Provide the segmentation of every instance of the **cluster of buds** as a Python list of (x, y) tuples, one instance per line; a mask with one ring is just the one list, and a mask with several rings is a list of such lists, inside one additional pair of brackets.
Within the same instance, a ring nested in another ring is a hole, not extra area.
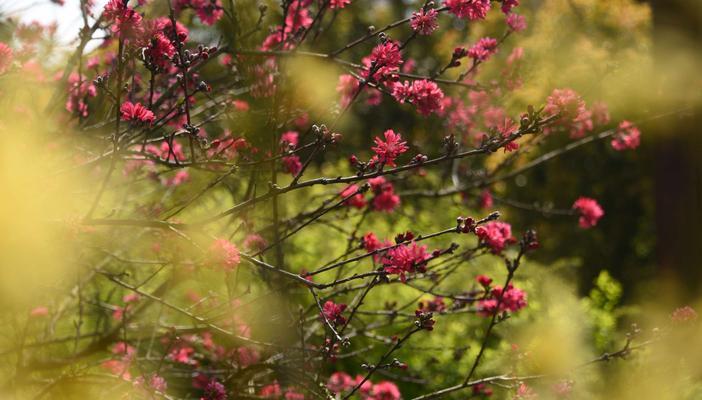
[(418, 328), (423, 329), (428, 331), (432, 331), (435, 323), (432, 312), (426, 312), (422, 310), (415, 310), (415, 324)]
[(540, 247), (536, 231), (532, 229), (528, 229), (524, 234), (520, 242), (521, 247), (526, 251), (530, 250), (534, 250)]
[(172, 61), (176, 66), (181, 67), (190, 67), (195, 61), (202, 60), (206, 60), (217, 52), (217, 47), (211, 47), (199, 45), (196, 52), (192, 52), (188, 49), (183, 51), (182, 63), (180, 57), (177, 53), (173, 55)]
[(329, 338), (326, 338), (324, 344), (321, 349), (322, 355), (332, 362), (336, 361), (336, 359), (340, 349), (340, 343), (336, 342)]
[(471, 217), (466, 217), (458, 216), (456, 222), (457, 220), (456, 231), (459, 233), (474, 233), (476, 226), (476, 221)]
[(410, 161), (410, 164), (416, 165), (420, 165), (425, 163), (428, 159), (428, 157), (427, 156), (420, 153), (420, 154), (415, 155)]
[(457, 67), (461, 65), (461, 61), (460, 60), (464, 58), (468, 55), (468, 51), (466, 48), (462, 47), (456, 47), (453, 52), (451, 60), (449, 64), (448, 63), (448, 68), (453, 68)]
[(312, 129), (315, 134), (317, 138), (323, 145), (332, 144), (338, 143), (344, 137), (340, 134), (332, 131), (324, 124), (318, 125), (313, 125)]
[(396, 244), (398, 244), (411, 241), (415, 238), (415, 235), (410, 231), (406, 231), (406, 232), (396, 235), (394, 239)]
[(446, 155), (452, 155), (456, 153), (459, 147), (459, 143), (457, 142), (455, 137), (453, 133), (449, 135), (444, 137), (443, 140), (443, 148), (445, 149)]
[(394, 368), (398, 368), (403, 370), (407, 370), (408, 366), (406, 363), (400, 361), (394, 357), (392, 362), (386, 364), (382, 364), (377, 366), (373, 364), (363, 363), (359, 366), (362, 368), (368, 370), (385, 369)]

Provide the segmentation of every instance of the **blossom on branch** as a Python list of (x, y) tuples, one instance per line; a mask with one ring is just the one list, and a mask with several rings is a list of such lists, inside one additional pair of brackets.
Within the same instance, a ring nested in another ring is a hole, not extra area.
[(593, 227), (596, 225), (600, 218), (604, 216), (604, 211), (594, 198), (581, 197), (575, 201), (572, 208), (578, 212), (580, 216), (579, 221), (580, 228), (587, 229)]
[(132, 103), (129, 101), (125, 101), (120, 108), (121, 116), (122, 120), (126, 121), (137, 122), (152, 124), (155, 118), (154, 114), (140, 103)]
[(403, 140), (400, 134), (396, 133), (391, 129), (384, 131), (384, 140), (376, 136), (374, 139), (375, 145), (372, 149), (376, 154), (379, 163), (392, 167), (396, 166), (395, 161), (398, 156), (408, 150), (409, 148)]
[(490, 0), (445, 0), (444, 5), (449, 8), (449, 12), (455, 15), (459, 18), (473, 20), (484, 19), (491, 7), (491, 4)]
[(411, 28), (419, 34), (422, 35), (429, 35), (433, 33), (438, 27), (437, 21), (438, 13), (435, 8), (431, 8), (426, 10), (422, 7), (419, 11), (413, 12), (411, 17), (410, 24)]

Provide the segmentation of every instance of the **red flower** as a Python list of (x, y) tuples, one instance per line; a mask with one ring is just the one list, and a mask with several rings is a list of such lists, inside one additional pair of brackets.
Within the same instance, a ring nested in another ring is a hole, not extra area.
[(245, 239), (243, 243), (244, 247), (251, 250), (260, 250), (264, 249), (267, 245), (266, 240), (261, 236), (257, 234), (249, 234)]
[(401, 154), (405, 152), (409, 149), (404, 140), (403, 142), (400, 134), (396, 134), (393, 130), (388, 130), (384, 132), (385, 141), (376, 136), (374, 140), (377, 146), (371, 148), (377, 155), (379, 162), (391, 167), (395, 167), (395, 159)]
[[(353, 195), (353, 196), (347, 199), (344, 204), (356, 208), (362, 208), (366, 206), (366, 201), (362, 193), (358, 193), (359, 187), (354, 184), (348, 186), (339, 193), (342, 198), (350, 197), (349, 196)], [(352, 194), (356, 193), (355, 195)]]
[(288, 145), (292, 147), (297, 147), (298, 143), (298, 136), (299, 136), (298, 132), (294, 131), (289, 131), (282, 134), (280, 140), (281, 145), (286, 146)]
[(400, 205), (400, 197), (394, 193), (394, 188), (390, 185), (385, 187), (382, 191), (373, 198), (372, 202), (374, 210), (378, 211), (391, 212)]
[(161, 32), (157, 32), (152, 38), (149, 45), (144, 53), (147, 56), (150, 63), (162, 70), (166, 70), (172, 57), (175, 53), (176, 49), (169, 39)]
[(338, 394), (342, 392), (352, 388), (354, 385), (354, 380), (351, 376), (344, 372), (334, 372), (330, 377), (327, 384), (327, 388), (333, 393)]
[(225, 270), (232, 270), (241, 262), (239, 251), (236, 246), (226, 239), (218, 239), (210, 246), (209, 250), (208, 261), (213, 264), (218, 266)]
[(640, 144), (640, 138), (641, 134), (639, 129), (631, 122), (625, 120), (620, 123), (615, 136), (611, 141), (611, 145), (615, 150), (620, 151), (637, 148)]
[(514, 13), (510, 13), (506, 18), (506, 22), (510, 29), (514, 32), (521, 32), (527, 28), (526, 18), (523, 16)]
[(455, 15), (459, 18), (467, 19), (471, 20), (484, 19), (491, 7), (490, 0), (447, 0), (443, 3), (449, 8), (449, 12)]
[(420, 114), (427, 116), (433, 113), (440, 113), (443, 109), (444, 93), (435, 82), (424, 79), (414, 81), (410, 84), (406, 80), (404, 84), (396, 83), (393, 88), (393, 97), (401, 103), (408, 101), (415, 105)]
[(491, 251), (496, 254), (501, 252), (506, 246), (515, 242), (516, 240), (512, 237), (510, 225), (506, 223), (497, 221), (493, 221), (477, 227), (475, 231), (481, 242), (491, 248)]
[(222, 5), (221, 0), (191, 0), (191, 5), (194, 9), (199, 18), (203, 24), (210, 26), (217, 22), (224, 15), (224, 11)]
[(559, 117), (555, 124), (570, 132), (570, 137), (575, 138), (582, 137), (588, 131), (593, 130), (592, 114), (586, 107), (585, 103), (581, 98), (574, 90), (566, 88), (567, 89), (555, 89), (547, 99), (547, 103), (543, 110), (546, 115), (554, 115), (559, 114)]
[[(502, 122), (496, 126), (498, 132), (502, 135), (503, 139), (507, 139), (514, 133), (517, 131), (518, 125), (510, 118), (505, 117)], [(519, 148), (519, 144), (513, 140), (508, 142), (504, 146), (504, 151), (509, 152), (513, 151)]]
[(330, 9), (340, 9), (344, 8), (351, 3), (351, 0), (330, 0), (329, 5)]
[(359, 81), (353, 76), (348, 74), (344, 74), (339, 77), (339, 80), (336, 88), (337, 92), (341, 95), (340, 106), (345, 109), (351, 102), (357, 91), (359, 86)]
[(476, 277), (476, 281), (482, 286), (486, 288), (490, 287), (491, 283), (492, 283), (492, 279), (485, 275), (481, 274)]
[(520, 2), (520, 0), (502, 0), (502, 4), (501, 8), (502, 12), (506, 14), (510, 14), (512, 9), (513, 8), (518, 6)]
[(125, 101), (120, 108), (122, 120), (135, 122), (139, 122), (152, 124), (155, 118), (153, 113), (145, 107), (140, 103), (134, 104), (128, 101)]
[(385, 271), (390, 274), (399, 274), (403, 282), (406, 279), (405, 274), (414, 272), (418, 270), (422, 270), (426, 261), (430, 256), (426, 251), (427, 245), (419, 246), (415, 241), (408, 245), (401, 245), (388, 250), (386, 255), (382, 260)]
[(681, 308), (676, 309), (670, 316), (672, 321), (676, 323), (685, 323), (690, 322), (696, 320), (698, 316), (696, 312), (691, 306), (686, 306)]
[(479, 202), (479, 207), (485, 209), (490, 208), (493, 206), (494, 202), (493, 198), (489, 190), (486, 189), (481, 192)]
[(323, 305), (321, 315), (326, 318), (329, 323), (333, 325), (342, 325), (346, 323), (346, 318), (341, 315), (347, 308), (347, 304), (337, 304), (330, 300)]
[(277, 382), (273, 383), (262, 387), (259, 393), (261, 397), (268, 398), (277, 398), (281, 396), (282, 392), (280, 386)]
[(377, 45), (372, 51), (370, 56), (363, 59), (364, 68), (361, 74), (364, 78), (369, 79), (370, 72), (373, 71), (372, 80), (377, 82), (390, 77), (398, 72), (400, 66), (403, 62), (399, 43), (389, 40), (384, 43)]
[(398, 388), (394, 383), (387, 381), (382, 381), (372, 386), (372, 387), (369, 399), (376, 400), (398, 400), (401, 398), (401, 394)]
[(7, 72), (12, 64), (13, 60), (13, 51), (6, 43), (0, 42), (0, 74), (3, 74)]
[(123, 38), (130, 38), (138, 35), (143, 32), (142, 21), (141, 15), (133, 9), (127, 6), (125, 1), (121, 0), (110, 0), (105, 6), (102, 16), (107, 22), (112, 24), (111, 27), (112, 32), (118, 34)]
[(435, 31), (438, 27), (437, 21), (438, 13), (434, 8), (425, 11), (423, 7), (419, 11), (413, 12), (410, 23), (412, 29), (418, 33), (422, 35), (429, 35)]
[(596, 225), (598, 221), (604, 214), (603, 210), (596, 200), (585, 197), (581, 197), (575, 201), (572, 207), (574, 209), (580, 214), (579, 223), (580, 227), (584, 229), (590, 228)]
[(498, 44), (497, 39), (486, 37), (481, 39), (468, 50), (468, 56), (476, 60), (482, 61), (486, 61), (490, 56), (496, 53)]
[(610, 123), (610, 116), (607, 104), (601, 101), (597, 101), (592, 104), (591, 109), (592, 118), (595, 125), (604, 125)]
[(284, 171), (294, 176), (298, 175), (302, 169), (302, 163), (297, 155), (292, 155), (282, 158), (283, 168)]
[(515, 288), (510, 283), (504, 291), (504, 294), (502, 286), (495, 286), (490, 292), (487, 298), (479, 301), (477, 307), (478, 315), (487, 317), (491, 316), (496, 312), (516, 312), (524, 308), (527, 304), (525, 291)]

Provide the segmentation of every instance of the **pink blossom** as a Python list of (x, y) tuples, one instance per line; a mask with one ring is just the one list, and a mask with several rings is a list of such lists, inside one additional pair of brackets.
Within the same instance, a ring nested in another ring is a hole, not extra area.
[(678, 323), (686, 323), (694, 321), (698, 318), (698, 314), (693, 308), (689, 306), (678, 308), (674, 310), (670, 317), (673, 322)]
[(527, 28), (527, 24), (526, 19), (524, 16), (513, 13), (509, 13), (506, 18), (506, 22), (509, 28), (514, 32), (521, 32)]
[[(496, 127), (498, 131), (501, 135), (503, 139), (507, 139), (511, 137), (513, 133), (517, 132), (518, 126), (515, 121), (510, 118), (504, 118), (502, 122)], [(519, 148), (519, 144), (515, 140), (511, 140), (504, 145), (504, 151), (509, 152), (513, 151)]]
[(199, 400), (227, 400), (228, 398), (224, 385), (213, 378), (208, 382), (204, 388), (203, 397)]
[(263, 249), (267, 246), (267, 241), (260, 235), (254, 233), (247, 236), (244, 241), (243, 245), (246, 249), (253, 250), (257, 250), (259, 251)]
[(427, 245), (419, 246), (415, 241), (410, 244), (405, 244), (392, 248), (388, 250), (386, 256), (382, 258), (382, 262), (387, 273), (394, 274), (399, 274), (403, 281), (406, 279), (404, 274), (414, 272), (418, 270), (422, 270), (426, 261), (430, 256), (427, 252)]
[(489, 277), (487, 275), (481, 274), (476, 277), (476, 281), (482, 286), (486, 288), (489, 288), (493, 280)]
[(176, 48), (166, 36), (162, 32), (157, 32), (151, 39), (149, 45), (143, 53), (148, 57), (149, 62), (162, 70), (166, 70), (169, 65), (171, 59), (176, 52)]
[(510, 14), (512, 10), (512, 8), (516, 7), (520, 4), (520, 0), (502, 0), (502, 4), (501, 8), (502, 12), (506, 14)]
[(370, 396), (367, 400), (400, 400), (401, 394), (397, 386), (393, 382), (387, 381), (382, 381), (378, 383), (373, 385), (371, 391)]
[(547, 99), (547, 103), (543, 110), (546, 115), (559, 115), (559, 118), (553, 123), (570, 132), (570, 137), (575, 138), (582, 137), (588, 131), (593, 130), (593, 123), (591, 117), (591, 112), (586, 108), (585, 103), (581, 98), (574, 90), (566, 88), (567, 89), (555, 89)]
[(10, 68), (12, 64), (13, 60), (13, 51), (6, 43), (0, 42), (0, 74), (6, 73)]
[(174, 141), (173, 144), (172, 149), (168, 142), (169, 141), (162, 141), (159, 147), (152, 145), (147, 145), (145, 149), (146, 152), (160, 158), (160, 159), (167, 160), (175, 159), (184, 161), (185, 157), (182, 146), (180, 143)]
[(392, 187), (389, 188), (382, 191), (374, 197), (372, 202), (374, 210), (378, 211), (391, 212), (395, 210), (399, 206), (400, 202), (400, 198), (394, 191)]
[(133, 9), (127, 6), (123, 0), (109, 0), (105, 7), (102, 15), (105, 21), (112, 24), (111, 29), (113, 33), (119, 34), (122, 38), (127, 39), (138, 35), (143, 32), (142, 21), (142, 16)]
[(239, 251), (235, 245), (226, 239), (216, 239), (209, 248), (208, 260), (210, 263), (218, 266), (225, 270), (231, 271), (241, 262)]
[(277, 382), (273, 383), (262, 387), (259, 393), (260, 396), (266, 398), (279, 398), (282, 394), (282, 392), (280, 386)]
[(33, 317), (43, 317), (48, 315), (49, 311), (47, 307), (43, 306), (39, 306), (34, 308), (30, 311), (30, 316)]
[(175, 173), (173, 177), (169, 178), (162, 178), (161, 182), (163, 186), (169, 187), (173, 187), (178, 186), (188, 181), (190, 178), (189, 172), (186, 170), (180, 170)]
[(363, 236), (362, 241), (363, 248), (369, 253), (377, 250), (383, 247), (383, 244), (372, 231)]
[(610, 117), (609, 110), (607, 104), (601, 101), (597, 101), (592, 104), (591, 108), (592, 118), (595, 125), (604, 125), (610, 123)]
[(171, 350), (168, 356), (169, 359), (175, 362), (184, 364), (193, 365), (197, 363), (192, 357), (196, 350), (192, 347), (187, 345), (179, 345)]
[(418, 307), (421, 312), (441, 312), (446, 310), (446, 305), (442, 296), (437, 296), (433, 298), (434, 299), (419, 302)]
[(444, 4), (449, 8), (449, 12), (455, 15), (459, 18), (473, 20), (484, 19), (491, 7), (490, 0), (445, 0)]
[(221, 0), (190, 0), (180, 3), (184, 6), (188, 6), (193, 9), (203, 24), (210, 26), (217, 22), (225, 14), (222, 5)]
[(281, 135), (280, 141), (281, 145), (286, 146), (288, 145), (292, 147), (297, 147), (299, 134), (295, 131), (287, 131)]
[(291, 388), (288, 388), (285, 393), (284, 396), (285, 400), (304, 400), (305, 398), (304, 394), (301, 393), (296, 391)]
[(302, 169), (302, 164), (298, 155), (292, 155), (291, 156), (283, 157), (281, 161), (283, 165), (283, 170), (293, 176), (297, 176)]
[(236, 358), (240, 367), (245, 368), (256, 363), (260, 361), (260, 355), (256, 349), (249, 347), (240, 347), (236, 349)]
[(338, 394), (347, 390), (351, 389), (354, 385), (354, 380), (351, 376), (344, 372), (334, 372), (330, 377), (327, 383), (327, 387), (332, 393)]
[(515, 240), (512, 236), (511, 227), (508, 223), (497, 221), (492, 221), (480, 226), (475, 229), (476, 234), (482, 243), (490, 247), (491, 251), (496, 254), (501, 252), (506, 246), (515, 242)]
[(581, 197), (575, 201), (572, 207), (575, 210), (580, 214), (579, 222), (580, 228), (587, 229), (593, 227), (597, 224), (598, 220), (604, 216), (604, 211), (594, 198)]
[(513, 400), (530, 400), (538, 398), (538, 394), (531, 388), (522, 382), (518, 385), (517, 391)]
[(640, 144), (640, 138), (641, 134), (639, 129), (631, 122), (625, 120), (620, 123), (618, 127), (615, 135), (611, 142), (611, 146), (617, 151), (621, 151), (629, 149), (636, 149)]
[(135, 122), (139, 122), (152, 124), (155, 118), (153, 113), (145, 107), (140, 103), (134, 104), (128, 101), (125, 101), (120, 108), (121, 116), (122, 120)]
[(488, 37), (484, 37), (486, 38), (482, 38), (468, 50), (468, 56), (476, 60), (481, 61), (486, 61), (489, 57), (497, 52), (498, 43), (496, 39)]
[(343, 198), (351, 197), (346, 200), (344, 204), (345, 204), (351, 207), (358, 208), (362, 208), (366, 206), (366, 201), (362, 193), (358, 193), (359, 189), (357, 185), (353, 184), (348, 186), (340, 192), (340, 196)]
[[(490, 317), (497, 312), (516, 312), (524, 308), (527, 304), (525, 291), (515, 288), (510, 283), (504, 291), (504, 294), (501, 286), (494, 286), (486, 298), (480, 300), (477, 305), (477, 312), (479, 316)], [(483, 286), (488, 288), (490, 284)]]
[[(389, 40), (376, 46), (372, 51), (370, 56), (363, 59), (364, 68), (361, 74), (364, 78), (379, 82), (390, 77), (398, 72), (400, 66), (403, 62), (399, 43), (392, 40)], [(373, 72), (372, 77), (370, 72)]]
[(408, 101), (415, 105), (420, 114), (427, 116), (433, 113), (439, 113), (443, 108), (444, 93), (435, 82), (424, 79), (413, 81), (411, 84), (405, 81), (404, 85), (397, 83), (393, 88), (393, 95), (398, 101), (403, 102)]
[(237, 99), (232, 101), (232, 104), (235, 110), (242, 112), (244, 112), (249, 111), (250, 107), (249, 103), (243, 100), (242, 100)]
[(407, 151), (409, 148), (402, 139), (401, 135), (394, 132), (393, 130), (389, 129), (384, 132), (385, 141), (376, 136), (374, 139), (376, 146), (371, 148), (376, 154), (380, 163), (391, 167), (395, 167), (395, 159), (401, 154)]
[(351, 102), (357, 91), (359, 87), (359, 83), (357, 79), (353, 76), (349, 74), (344, 74), (339, 77), (339, 81), (336, 87), (337, 91), (341, 96), (340, 104), (342, 108), (346, 108)]
[(505, 110), (502, 107), (490, 106), (483, 112), (484, 125), (489, 128), (497, 128), (500, 123), (503, 123), (505, 118), (507, 118)]
[(437, 21), (438, 13), (435, 8), (431, 8), (426, 10), (422, 7), (419, 11), (413, 12), (410, 23), (412, 29), (421, 35), (429, 35), (433, 33), (438, 27)]
[(330, 9), (342, 9), (344, 8), (351, 3), (351, 0), (330, 0), (329, 5)]
[(492, 195), (489, 190), (486, 189), (481, 192), (479, 199), (479, 204), (480, 208), (484, 209), (488, 209), (493, 207), (494, 201)]
[(342, 325), (346, 323), (346, 318), (341, 315), (347, 308), (347, 304), (337, 304), (330, 300), (327, 300), (323, 306), (321, 315), (330, 323), (334, 325)]
[(566, 398), (571, 395), (573, 388), (573, 381), (566, 380), (562, 380), (552, 385), (552, 389), (555, 394), (560, 398)]

